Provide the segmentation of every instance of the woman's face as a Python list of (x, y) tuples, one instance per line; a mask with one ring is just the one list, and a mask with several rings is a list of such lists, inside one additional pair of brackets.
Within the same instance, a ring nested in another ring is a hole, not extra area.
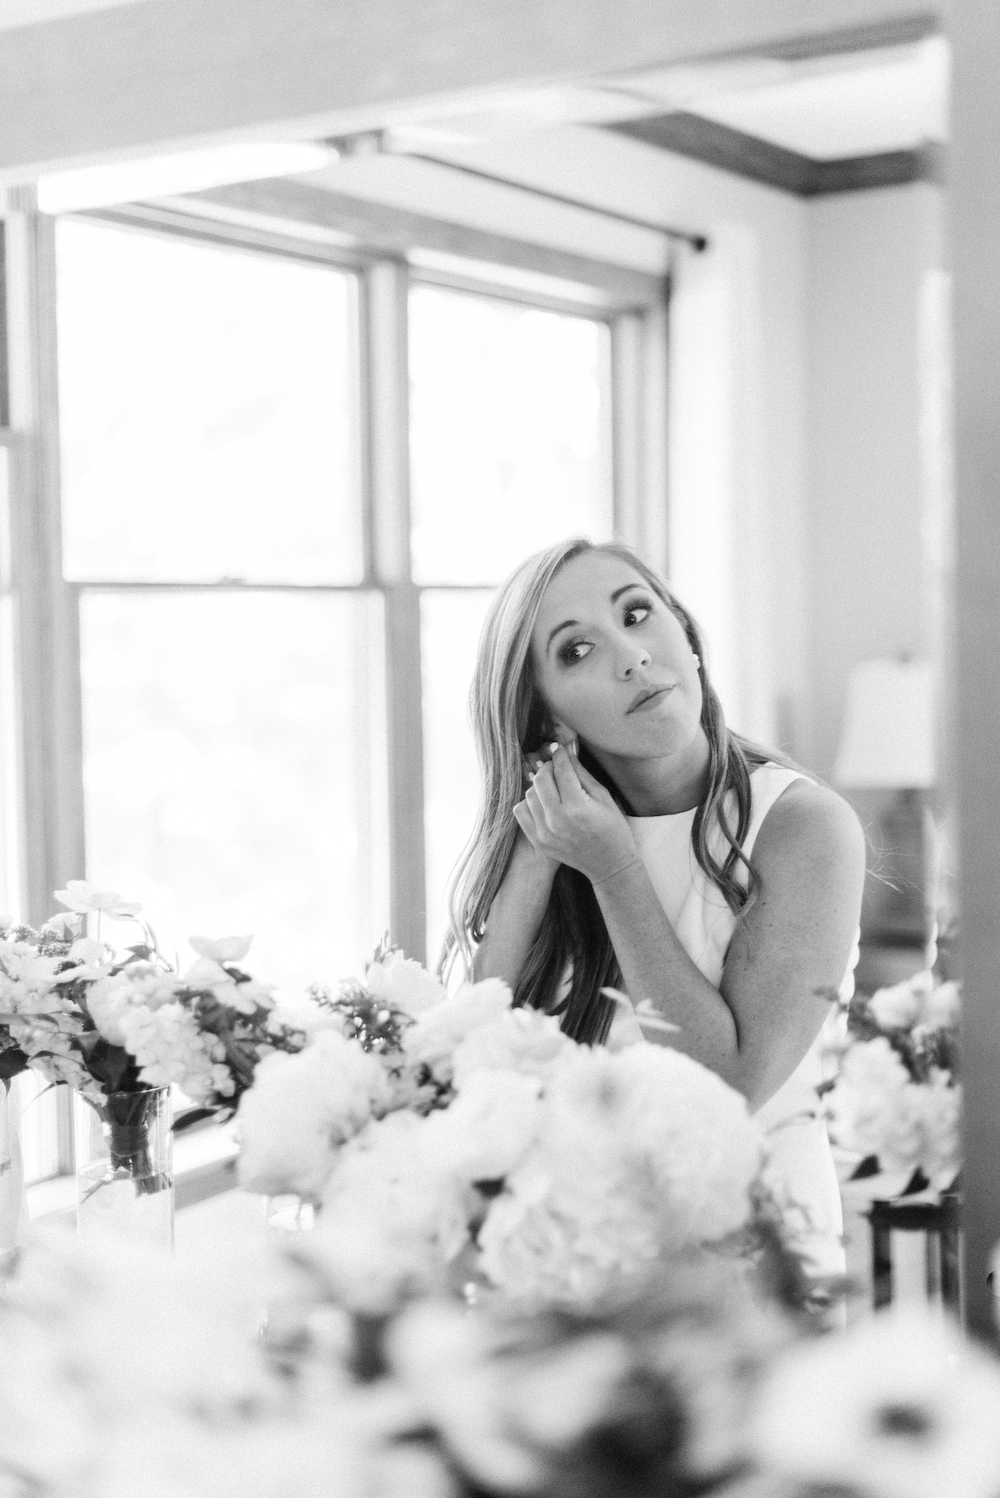
[(612, 554), (589, 550), (572, 559), (555, 575), (544, 595), (530, 645), (536, 682), (557, 726), (561, 725), (593, 751), (629, 759), (669, 756), (687, 750), (699, 733), (702, 693), (696, 659), (679, 620), (632, 566)]

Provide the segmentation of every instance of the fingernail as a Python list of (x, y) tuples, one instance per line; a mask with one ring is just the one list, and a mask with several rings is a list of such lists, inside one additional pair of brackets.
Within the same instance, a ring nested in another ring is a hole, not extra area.
[(554, 755), (560, 747), (559, 741), (554, 741), (548, 745), (550, 753)]

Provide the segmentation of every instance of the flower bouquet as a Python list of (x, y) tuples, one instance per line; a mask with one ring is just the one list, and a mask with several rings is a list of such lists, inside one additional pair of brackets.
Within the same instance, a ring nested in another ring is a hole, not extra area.
[[(69, 910), (37, 929), (9, 924), (0, 937), (0, 1062), (7, 1077), (29, 1066), (53, 1084), (68, 1083), (79, 1096), (78, 1160), (81, 1224), (91, 1208), (104, 1214), (134, 1198), (160, 1198), (139, 1208), (160, 1236), (170, 1233), (170, 1089), (175, 1083), (196, 1106), (179, 1119), (177, 1127), (234, 1109), (263, 1051), (300, 1047), (307, 1040), (303, 1031), (273, 1021), (270, 992), (240, 968), (252, 938), (191, 939), (199, 958), (185, 974), (179, 974), (159, 951), (154, 932), (139, 914), (142, 907), (79, 880), (55, 895)], [(107, 920), (134, 922), (140, 939), (121, 949), (102, 939), (101, 924)], [(93, 922), (94, 936), (84, 933), (87, 918)]]
[(961, 1087), (958, 1072), (958, 1027), (960, 996), (956, 982), (942, 982), (930, 971), (922, 971), (904, 982), (846, 1002), (846, 1037), (832, 1048), (836, 1074), (825, 1086), (825, 1111), (833, 1139), (860, 1157), (851, 1179), (868, 1182), (870, 1190), (884, 1199), (929, 1192), (937, 1196), (954, 1191), (961, 1164), (960, 1143)]
[[(75, 1240), (56, 1230), (35, 1236), (0, 1304), (0, 1492), (7, 1498), (114, 1498), (134, 1491), (155, 1498), (527, 1498), (816, 1498), (821, 1493), (886, 1498), (991, 1498), (1000, 1490), (1000, 1368), (994, 1355), (939, 1318), (889, 1311), (838, 1336), (814, 1337), (736, 1282), (721, 1261), (667, 1261), (631, 1294), (604, 1308), (518, 1307), (494, 1301), (472, 1317), (452, 1301), (422, 1299), (377, 1322), (339, 1308), (320, 1272), (304, 1272), (294, 1242), (259, 1230), (184, 1263), (148, 1246), (108, 1238)], [(262, 1336), (256, 1297), (267, 1294), (269, 1320)]]
[(753, 1259), (775, 1227), (760, 1181), (762, 1142), (742, 1096), (701, 1065), (673, 1049), (639, 1044), (616, 1053), (577, 1044), (563, 1034), (556, 1018), (513, 1006), (510, 989), (498, 980), (466, 985), (450, 995), (415, 962), (384, 949), (368, 967), (363, 981), (344, 985), (336, 996), (317, 994), (326, 1018), (304, 1049), (264, 1057), (237, 1111), (240, 1185), (267, 1195), (294, 1194), (321, 1206), (317, 1229), (297, 1251), (322, 1267), (342, 1301), (378, 1315), (415, 1294), (450, 1287), (477, 1296), (494, 1291), (523, 1300), (593, 1305), (667, 1255), (717, 1253)]

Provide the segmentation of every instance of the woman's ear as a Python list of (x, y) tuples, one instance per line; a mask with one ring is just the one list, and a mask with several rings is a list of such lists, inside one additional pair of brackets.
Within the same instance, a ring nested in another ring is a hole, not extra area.
[(552, 737), (574, 754), (579, 753), (579, 743), (578, 738), (574, 732), (564, 724), (557, 720), (553, 725), (554, 731)]

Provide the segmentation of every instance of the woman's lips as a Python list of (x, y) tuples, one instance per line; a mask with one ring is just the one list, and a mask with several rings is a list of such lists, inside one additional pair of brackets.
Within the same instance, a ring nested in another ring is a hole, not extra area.
[(664, 696), (673, 689), (669, 686), (657, 688), (633, 701), (633, 703), (629, 708), (626, 715), (654, 708), (660, 703)]

